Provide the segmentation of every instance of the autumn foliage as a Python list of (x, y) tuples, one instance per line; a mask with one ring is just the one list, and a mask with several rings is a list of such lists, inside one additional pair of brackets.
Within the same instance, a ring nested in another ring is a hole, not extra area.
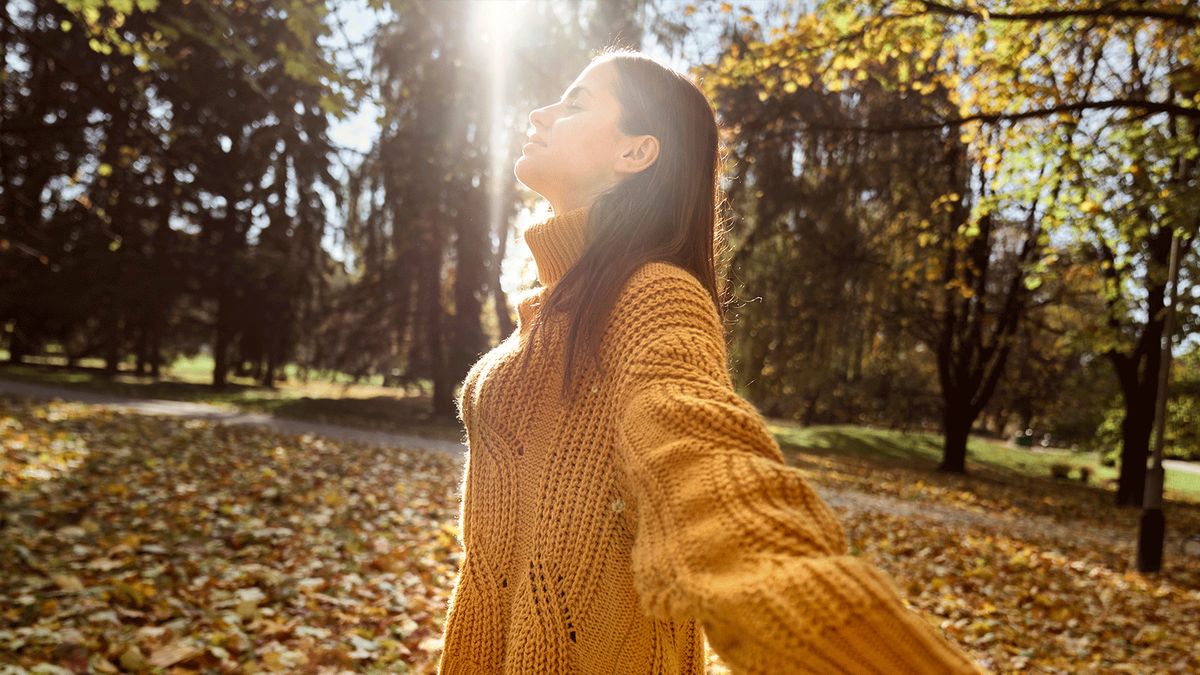
[[(0, 464), (6, 513), (0, 539), (0, 661), (30, 672), (40, 663), (62, 668), (46, 672), (149, 672), (156, 666), (175, 672), (429, 672), (439, 652), (442, 621), (461, 551), (455, 527), (461, 465), (451, 455), (363, 445), (199, 421), (119, 414), (86, 405), (0, 399)], [(894, 576), (915, 608), (981, 662), (999, 672), (1193, 672), (1200, 664), (1193, 646), (1200, 637), (1200, 560), (1178, 554), (1180, 536), (1171, 537), (1163, 574), (1143, 577), (1132, 569), (1137, 515), (1113, 507), (1099, 489), (978, 473), (972, 479), (790, 450), (787, 460), (806, 475), (845, 522), (852, 553), (868, 557)], [(1200, 504), (1170, 502), (1167, 509), (1173, 532), (1200, 532)], [(710, 673), (728, 672), (710, 650)]]

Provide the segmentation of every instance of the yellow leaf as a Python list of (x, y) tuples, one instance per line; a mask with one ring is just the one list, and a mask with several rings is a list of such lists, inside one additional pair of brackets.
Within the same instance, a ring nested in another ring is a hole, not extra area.
[(180, 639), (157, 649), (152, 653), (149, 659), (149, 664), (159, 668), (164, 668), (190, 659), (202, 654), (204, 650), (189, 639)]
[(75, 592), (83, 590), (83, 584), (77, 576), (68, 574), (54, 574), (51, 578), (60, 589), (70, 592)]
[(144, 655), (135, 644), (126, 649), (119, 658), (119, 662), (124, 669), (136, 672), (142, 671), (147, 669), (149, 665)]

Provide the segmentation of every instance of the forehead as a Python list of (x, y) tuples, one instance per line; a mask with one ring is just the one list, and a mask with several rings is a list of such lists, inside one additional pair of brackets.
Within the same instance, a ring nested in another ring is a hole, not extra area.
[(614, 84), (615, 66), (608, 62), (592, 63), (583, 70), (573, 83), (569, 86), (564, 94), (564, 98), (573, 94), (579, 89), (586, 89), (586, 94), (598, 99), (611, 97), (611, 93)]

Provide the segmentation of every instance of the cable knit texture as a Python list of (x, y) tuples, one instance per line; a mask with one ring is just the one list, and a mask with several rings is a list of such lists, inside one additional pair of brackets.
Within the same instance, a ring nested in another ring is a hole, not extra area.
[(532, 350), (529, 372), (522, 378), (516, 357), (533, 347), (528, 328), (544, 295), (582, 253), (586, 243), (586, 206), (546, 219), (525, 231), (542, 285), (518, 301), (518, 329), (471, 367), (457, 402), (469, 445), (462, 482), (459, 535), (464, 554), (446, 616), (440, 674), (704, 674), (704, 636), (734, 673), (984, 673), (926, 619), (907, 607), (889, 576), (865, 560), (848, 554), (843, 526), (797, 470), (788, 466), (756, 408), (735, 393), (728, 371), (724, 336), (715, 305), (699, 281), (683, 268), (662, 261), (644, 264), (628, 279), (606, 324), (601, 352), (606, 378), (585, 359), (569, 401), (558, 402), (566, 324), (560, 316), (535, 337), (549, 348)]

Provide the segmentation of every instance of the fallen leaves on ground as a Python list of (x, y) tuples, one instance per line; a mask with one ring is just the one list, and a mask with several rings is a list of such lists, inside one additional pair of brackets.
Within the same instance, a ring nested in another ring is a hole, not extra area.
[(0, 397), (0, 487), (6, 499), (4, 528), (0, 537), (0, 661), (36, 672), (271, 672), (428, 672), (440, 652), (441, 623), (460, 557), (455, 524), (461, 464), (447, 455), (283, 435), (249, 427), (114, 413), (81, 404), (20, 402)]
[[(968, 477), (874, 464), (861, 459), (788, 453), (789, 462), (821, 489), (857, 491), (889, 497), (908, 507), (904, 518), (876, 509), (837, 507), (853, 552), (868, 558), (892, 575), (906, 600), (982, 663), (996, 672), (1101, 673), (1200, 673), (1200, 560), (1181, 553), (1182, 539), (1200, 533), (1200, 504), (1174, 501), (1163, 504), (1168, 528), (1161, 572), (1143, 575), (1136, 570), (1140, 510), (1114, 507), (1111, 491), (1045, 479), (1013, 477), (970, 467)], [(947, 518), (932, 511), (946, 511), (948, 506), (971, 517), (991, 514), (993, 518)], [(1011, 527), (1014, 518), (1020, 524), (1037, 523), (1032, 527)], [(920, 517), (923, 506), (930, 516)]]
[[(0, 497), (5, 498), (0, 539), (0, 673), (169, 672), (428, 673), (437, 661), (444, 611), (461, 556), (455, 526), (461, 465), (453, 456), (286, 435), (255, 428), (216, 426), (204, 421), (117, 414), (82, 404), (25, 402), (0, 397)], [(1138, 512), (1103, 505), (1108, 493), (1034, 481), (1019, 485), (983, 476), (944, 476), (835, 458), (792, 454), (792, 462), (822, 489), (856, 490), (900, 503), (962, 513), (1052, 518), (1062, 526), (1111, 533), (1109, 546), (1003, 531), (1003, 521), (927, 519), (908, 511), (837, 507), (853, 550), (889, 572), (912, 607), (993, 672), (1195, 672), (1200, 669), (1200, 563), (1167, 552), (1162, 574), (1145, 576), (1135, 572), (1133, 542)], [(1168, 503), (1169, 543), (1200, 525), (1200, 505)], [(728, 673), (710, 649), (710, 673)]]

